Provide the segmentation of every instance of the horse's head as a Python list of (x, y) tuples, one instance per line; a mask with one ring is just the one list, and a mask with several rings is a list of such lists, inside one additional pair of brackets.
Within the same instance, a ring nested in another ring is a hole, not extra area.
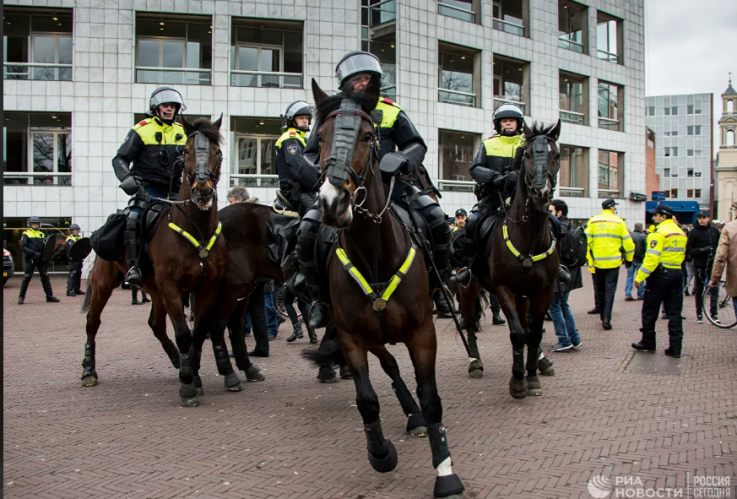
[(184, 118), (183, 123), (187, 136), (187, 140), (182, 158), (184, 166), (183, 176), (191, 191), (191, 198), (200, 210), (210, 210), (217, 195), (216, 189), (220, 176), (220, 169), (222, 161), (222, 152), (220, 146), (222, 139), (220, 128), (222, 119), (222, 115), (217, 121), (213, 122), (205, 118), (197, 119), (192, 126)]
[(379, 93), (378, 81), (371, 83), (361, 95), (353, 94), (348, 98), (341, 94), (328, 97), (319, 87), (313, 78), (312, 84), (317, 113), (315, 132), (319, 141), (321, 170), (327, 174), (327, 181), (323, 182), (319, 195), (319, 204), (324, 224), (338, 228), (345, 228), (351, 224), (353, 217), (353, 203), (362, 204), (366, 197), (366, 185), (373, 177), (374, 164), (378, 154), (378, 145), (373, 119), (367, 114), (375, 108)]
[(526, 143), (522, 156), (524, 176), (523, 181), (527, 191), (528, 198), (536, 209), (547, 212), (549, 204), (552, 200), (556, 183), (556, 179), (560, 166), (560, 153), (556, 143), (559, 137), (561, 123), (559, 119), (556, 124), (547, 126), (535, 123), (531, 130), (525, 123), (523, 133)]

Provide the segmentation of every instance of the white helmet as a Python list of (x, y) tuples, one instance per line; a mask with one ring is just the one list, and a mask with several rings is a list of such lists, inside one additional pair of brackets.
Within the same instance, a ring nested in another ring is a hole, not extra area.
[(305, 127), (301, 127), (297, 126), (294, 120), (297, 116), (305, 115), (309, 117), (311, 123), (312, 109), (308, 103), (302, 100), (291, 103), (287, 108), (285, 114), (281, 116), (284, 121), (283, 132), (288, 128), (295, 128), (305, 132), (310, 131), (309, 126)]
[(176, 113), (177, 114), (186, 110), (182, 96), (178, 91), (170, 87), (162, 86), (154, 90), (150, 97), (148, 115), (153, 117), (155, 109), (160, 105), (166, 103), (172, 103), (177, 104), (178, 107)]
[(518, 125), (514, 134), (515, 135), (520, 133), (524, 120), (524, 116), (520, 108), (514, 104), (504, 103), (496, 109), (493, 115), (493, 121), (496, 132), (500, 134), (507, 134), (509, 133), (504, 133), (501, 127), (501, 119), (508, 118), (517, 119)]

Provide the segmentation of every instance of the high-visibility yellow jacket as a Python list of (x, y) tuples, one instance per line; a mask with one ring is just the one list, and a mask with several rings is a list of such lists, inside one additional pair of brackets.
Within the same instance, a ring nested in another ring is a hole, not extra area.
[(684, 233), (672, 219), (666, 219), (656, 226), (656, 229), (647, 236), (647, 248), (644, 261), (636, 276), (636, 282), (641, 282), (648, 278), (657, 268), (660, 265), (668, 269), (680, 269), (684, 260), (687, 237)]
[(620, 217), (614, 214), (612, 210), (604, 209), (602, 213), (589, 219), (586, 231), (588, 246), (588, 265), (591, 272), (595, 272), (595, 268), (608, 269), (615, 268), (622, 264), (623, 258), (630, 263), (633, 259), (635, 247), (625, 223)]

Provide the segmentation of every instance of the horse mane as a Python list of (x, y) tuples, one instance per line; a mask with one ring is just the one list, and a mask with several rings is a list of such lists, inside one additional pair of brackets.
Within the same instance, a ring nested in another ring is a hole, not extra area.
[(212, 142), (220, 144), (222, 143), (223, 139), (218, 127), (216, 126), (207, 118), (202, 117), (195, 120), (192, 126), (192, 130), (193, 132), (197, 131), (201, 132)]
[(547, 125), (543, 122), (535, 121), (532, 126), (532, 127), (528, 129), (531, 132), (529, 136), (525, 134), (525, 140), (529, 142), (529, 141), (538, 136), (545, 135), (547, 136), (556, 127), (557, 123), (552, 123)]

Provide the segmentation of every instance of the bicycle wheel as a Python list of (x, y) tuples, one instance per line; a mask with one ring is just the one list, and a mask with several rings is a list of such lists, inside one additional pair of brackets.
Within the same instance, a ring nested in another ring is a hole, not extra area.
[[(718, 327), (726, 329), (737, 326), (737, 316), (736, 316), (732, 298), (727, 294), (724, 280), (720, 282), (716, 288), (710, 288), (705, 286), (703, 297), (703, 311), (710, 323)], [(714, 316), (711, 312), (711, 306), (712, 292), (717, 293), (716, 313)]]

